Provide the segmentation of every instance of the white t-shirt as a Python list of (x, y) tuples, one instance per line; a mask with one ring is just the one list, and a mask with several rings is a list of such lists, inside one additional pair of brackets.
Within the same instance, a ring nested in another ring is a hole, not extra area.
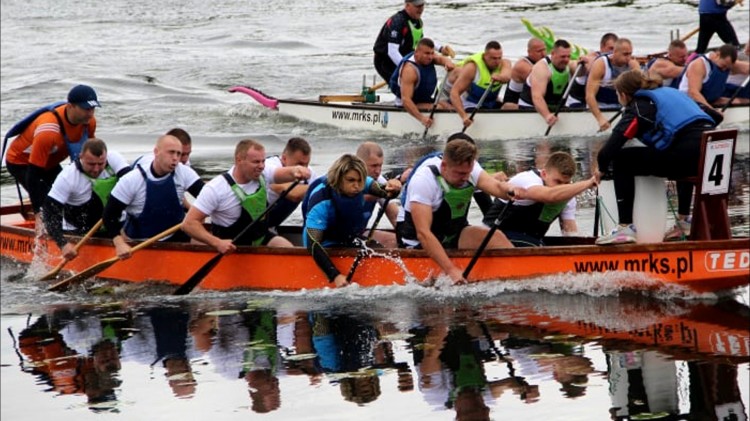
[[(89, 178), (77, 168), (76, 164), (70, 164), (65, 167), (56, 178), (48, 194), (52, 198), (63, 204), (78, 206), (85, 204), (92, 198), (92, 184)], [(106, 168), (98, 177), (98, 179), (107, 179), (130, 165), (121, 154), (113, 151), (108, 151), (107, 156), (107, 161), (108, 165), (115, 174), (111, 174)], [(63, 219), (63, 230), (73, 230), (77, 228), (69, 223)]]
[[(435, 176), (429, 167), (431, 165), (435, 165), (439, 170), (442, 159), (437, 156), (425, 160), (415, 171), (408, 184), (404, 205), (400, 210), (397, 219), (398, 222), (404, 221), (406, 211), (411, 211), (411, 202), (415, 202), (431, 206), (433, 212), (437, 211), (443, 199), (443, 191), (441, 187), (438, 183)], [(477, 161), (475, 161), (470, 177), (470, 183), (476, 186), (483, 169)]]
[[(222, 174), (215, 177), (205, 185), (193, 204), (194, 207), (211, 218), (211, 222), (219, 226), (228, 227), (237, 221), (241, 215), (242, 207), (239, 198), (232, 190), (229, 184)], [(256, 192), (260, 187), (259, 181), (252, 181), (245, 184), (237, 184), (246, 194), (250, 195)], [(267, 165), (262, 173), (267, 185), (273, 183), (273, 177), (274, 169)], [(230, 176), (234, 171), (235, 167), (233, 165), (229, 172)], [(271, 190), (266, 189), (267, 199)]]
[[(515, 186), (527, 189), (534, 186), (544, 186), (542, 178), (533, 171), (529, 170), (517, 174), (509, 179), (509, 183)], [(571, 198), (559, 216), (561, 220), (575, 220), (575, 216), (577, 201), (575, 197)], [(514, 206), (530, 206), (536, 203), (535, 201), (527, 199), (519, 199), (514, 201)], [(504, 202), (507, 201), (500, 199)]]
[[(284, 167), (279, 156), (268, 156), (265, 161), (265, 170), (270, 170), (273, 175), (276, 169)], [(278, 200), (279, 194), (271, 189), (267, 189), (267, 196), (269, 205), (276, 202)], [(303, 183), (306, 183), (317, 178), (315, 173), (311, 167), (308, 167), (312, 176), (307, 181), (303, 181)], [(270, 178), (266, 178), (267, 182)]]
[[(136, 167), (119, 180), (112, 192), (111, 196), (127, 205), (126, 210), (126, 214), (136, 217), (142, 213), (145, 204), (146, 196), (146, 182), (137, 167)], [(199, 175), (191, 168), (178, 162), (174, 172), (174, 181), (178, 198), (182, 202), (186, 190), (200, 179)], [(144, 171), (150, 180), (159, 181), (166, 179), (170, 174), (167, 174), (161, 177), (155, 177), (151, 170), (150, 160), (145, 157), (137, 163)]]

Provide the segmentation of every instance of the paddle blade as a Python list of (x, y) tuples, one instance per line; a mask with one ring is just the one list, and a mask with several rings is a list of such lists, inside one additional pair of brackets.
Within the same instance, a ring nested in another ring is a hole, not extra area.
[(119, 260), (119, 258), (115, 257), (108, 260), (103, 261), (90, 267), (82, 272), (65, 279), (55, 284), (48, 288), (48, 291), (65, 291), (71, 284), (85, 280), (107, 269)]
[(174, 292), (173, 295), (185, 295), (189, 294), (218, 263), (225, 254), (217, 253), (214, 257), (207, 262), (193, 275)]

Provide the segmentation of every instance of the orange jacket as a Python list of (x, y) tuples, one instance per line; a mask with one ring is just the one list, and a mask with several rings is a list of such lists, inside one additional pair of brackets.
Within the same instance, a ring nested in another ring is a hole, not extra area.
[[(68, 149), (61, 133), (58, 120), (52, 112), (46, 112), (37, 117), (10, 145), (7, 152), (6, 161), (13, 164), (20, 165), (32, 164), (47, 170), (52, 169), (69, 156)], [(65, 132), (71, 143), (77, 143), (83, 135), (84, 128), (88, 126), (88, 138), (95, 138), (96, 120), (93, 116), (88, 125), (71, 125), (66, 118), (66, 107), (70, 104), (64, 104), (56, 108), (63, 122)]]

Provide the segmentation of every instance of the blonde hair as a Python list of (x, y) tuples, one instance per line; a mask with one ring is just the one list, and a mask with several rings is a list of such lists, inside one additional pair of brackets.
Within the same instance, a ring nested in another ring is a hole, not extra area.
[(245, 139), (238, 142), (236, 146), (234, 156), (236, 160), (241, 160), (245, 158), (250, 148), (263, 151), (265, 150), (264, 146), (257, 141), (252, 139)]
[(628, 96), (632, 97), (637, 90), (644, 89), (655, 89), (661, 86), (662, 82), (659, 76), (652, 77), (640, 70), (628, 70), (617, 77), (617, 78), (614, 82), (614, 86), (617, 91)]
[(327, 173), (327, 180), (330, 187), (339, 192), (341, 192), (341, 186), (344, 180), (344, 176), (348, 171), (353, 170), (359, 173), (363, 183), (365, 182), (367, 176), (366, 165), (362, 159), (352, 154), (345, 154), (340, 157), (332, 164)]

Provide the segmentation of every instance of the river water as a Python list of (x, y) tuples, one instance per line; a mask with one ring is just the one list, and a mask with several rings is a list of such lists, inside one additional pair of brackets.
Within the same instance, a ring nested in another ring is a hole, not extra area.
[[(245, 419), (249, 418), (322, 420), (359, 419), (445, 420), (450, 419), (624, 419), (645, 414), (682, 414), (690, 419), (748, 419), (749, 297), (747, 287), (732, 297), (695, 296), (663, 292), (657, 296), (629, 292), (627, 278), (554, 276), (521, 290), (499, 283), (463, 288), (424, 289), (419, 287), (307, 291), (298, 293), (198, 292), (177, 300), (160, 286), (132, 287), (93, 282), (64, 294), (55, 294), (32, 282), (34, 272), (3, 260), (0, 326), (2, 419)], [(195, 1), (3, 1), (1, 33), (0, 128), (4, 134), (13, 123), (40, 105), (61, 100), (75, 83), (93, 85), (104, 107), (97, 110), (98, 136), (131, 160), (150, 150), (158, 135), (173, 127), (183, 127), (193, 135), (193, 164), (208, 177), (229, 167), (235, 142), (248, 136), (261, 140), (270, 155), (279, 153), (288, 138), (301, 135), (313, 144), (313, 168), (320, 175), (340, 155), (365, 140), (378, 140), (386, 148), (386, 171), (404, 168), (416, 154), (439, 147), (413, 139), (374, 137), (368, 132), (347, 132), (279, 116), (226, 89), (234, 85), (252, 85), (276, 97), (312, 98), (322, 94), (359, 93), (362, 83), (373, 85), (371, 45), (383, 21), (402, 6), (399, 1)], [(699, 21), (694, 1), (449, 1), (435, 0), (426, 5), (426, 35), (454, 47), (460, 57), (480, 50), (489, 39), (498, 39), (511, 60), (523, 56), (529, 35), (519, 20), (524, 17), (579, 45), (595, 48), (602, 33), (612, 31), (632, 39), (636, 55), (662, 51), (672, 30), (687, 34)], [(481, 159), (485, 167), (513, 172), (527, 168), (545, 144), (533, 138), (481, 144)], [(732, 220), (734, 234), (747, 236), (749, 188), (748, 129), (741, 131), (733, 173)], [(584, 177), (589, 170), (592, 147), (602, 136), (551, 140), (552, 145), (571, 150)], [(583, 236), (593, 232), (593, 191), (579, 196), (579, 230)], [(741, 41), (749, 39), (748, 4), (728, 13)], [(4, 169), (1, 189), (3, 205), (18, 199)]]

